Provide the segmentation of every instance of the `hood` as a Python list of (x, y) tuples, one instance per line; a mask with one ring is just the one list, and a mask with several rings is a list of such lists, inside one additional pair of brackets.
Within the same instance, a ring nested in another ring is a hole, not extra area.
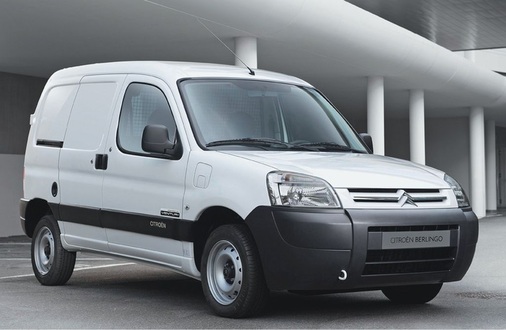
[(407, 161), (383, 156), (364, 154), (315, 152), (286, 152), (260, 151), (256, 152), (246, 151), (221, 151), (223, 153), (238, 157), (268, 166), (275, 170), (295, 172), (315, 176), (323, 179), (330, 183), (334, 188), (383, 188), (422, 189), (449, 188), (444, 179), (444, 173), (438, 170)]

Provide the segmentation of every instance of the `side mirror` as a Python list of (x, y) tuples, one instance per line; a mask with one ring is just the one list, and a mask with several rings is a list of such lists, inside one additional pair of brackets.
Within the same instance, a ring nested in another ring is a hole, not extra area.
[(180, 158), (181, 154), (181, 149), (180, 144), (170, 142), (169, 137), (169, 133), (167, 127), (163, 125), (149, 125), (144, 128), (142, 136), (142, 149), (147, 152), (155, 154), (160, 155), (173, 159)]
[(372, 138), (369, 134), (365, 133), (360, 133), (359, 136), (360, 136), (362, 140), (368, 148), (369, 149), (372, 154), (373, 152), (373, 143)]

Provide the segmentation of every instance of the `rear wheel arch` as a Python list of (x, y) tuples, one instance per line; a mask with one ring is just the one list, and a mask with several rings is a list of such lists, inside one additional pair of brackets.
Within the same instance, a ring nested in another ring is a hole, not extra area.
[(25, 225), (26, 235), (31, 238), (33, 235), (35, 228), (40, 220), (46, 215), (54, 215), (47, 201), (39, 198), (36, 198), (29, 201), (26, 207), (25, 216)]

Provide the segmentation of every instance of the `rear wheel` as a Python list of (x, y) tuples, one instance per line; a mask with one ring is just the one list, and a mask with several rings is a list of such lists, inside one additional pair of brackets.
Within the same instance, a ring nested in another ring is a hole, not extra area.
[(52, 216), (46, 214), (39, 222), (35, 228), (31, 246), (31, 253), (32, 267), (35, 275), (39, 282), (44, 285), (62, 285), (66, 283), (72, 275), (75, 263), (76, 253), (66, 251), (61, 244), (60, 231), (57, 222)]
[(426, 303), (430, 301), (436, 297), (440, 291), (442, 287), (442, 283), (438, 284), (420, 285), (409, 286), (405, 286), (386, 288), (382, 290), (383, 294), (391, 301), (395, 303), (410, 304), (422, 304)]
[(207, 301), (215, 313), (221, 316), (233, 318), (238, 318), (255, 315), (261, 312), (267, 303), (269, 294), (264, 278), (259, 256), (253, 238), (245, 225), (223, 225), (212, 232), (205, 245), (201, 267), (203, 291)]

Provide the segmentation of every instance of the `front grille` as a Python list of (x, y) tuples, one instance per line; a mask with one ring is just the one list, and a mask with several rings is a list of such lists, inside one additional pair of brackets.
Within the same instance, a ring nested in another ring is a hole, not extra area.
[(457, 249), (454, 247), (446, 248), (417, 249), (403, 250), (372, 250), (368, 251), (365, 268), (362, 275), (379, 275), (396, 274), (419, 273), (427, 272), (448, 271), (453, 267)]
[[(385, 249), (377, 248), (368, 250), (363, 275), (387, 275), (434, 272), (450, 271), (454, 264), (457, 252), (456, 244), (451, 244), (456, 246), (425, 248), (401, 249)], [(431, 226), (411, 226), (369, 227), (369, 247), (371, 244), (371, 238), (374, 237), (378, 238), (383, 232), (424, 232), (448, 230), (457, 236), (459, 225), (433, 225)]]
[(415, 207), (422, 206), (433, 206), (447, 202), (447, 196), (438, 189), (347, 189), (353, 203), (360, 205), (365, 204), (381, 205), (385, 207), (402, 207), (408, 205)]

